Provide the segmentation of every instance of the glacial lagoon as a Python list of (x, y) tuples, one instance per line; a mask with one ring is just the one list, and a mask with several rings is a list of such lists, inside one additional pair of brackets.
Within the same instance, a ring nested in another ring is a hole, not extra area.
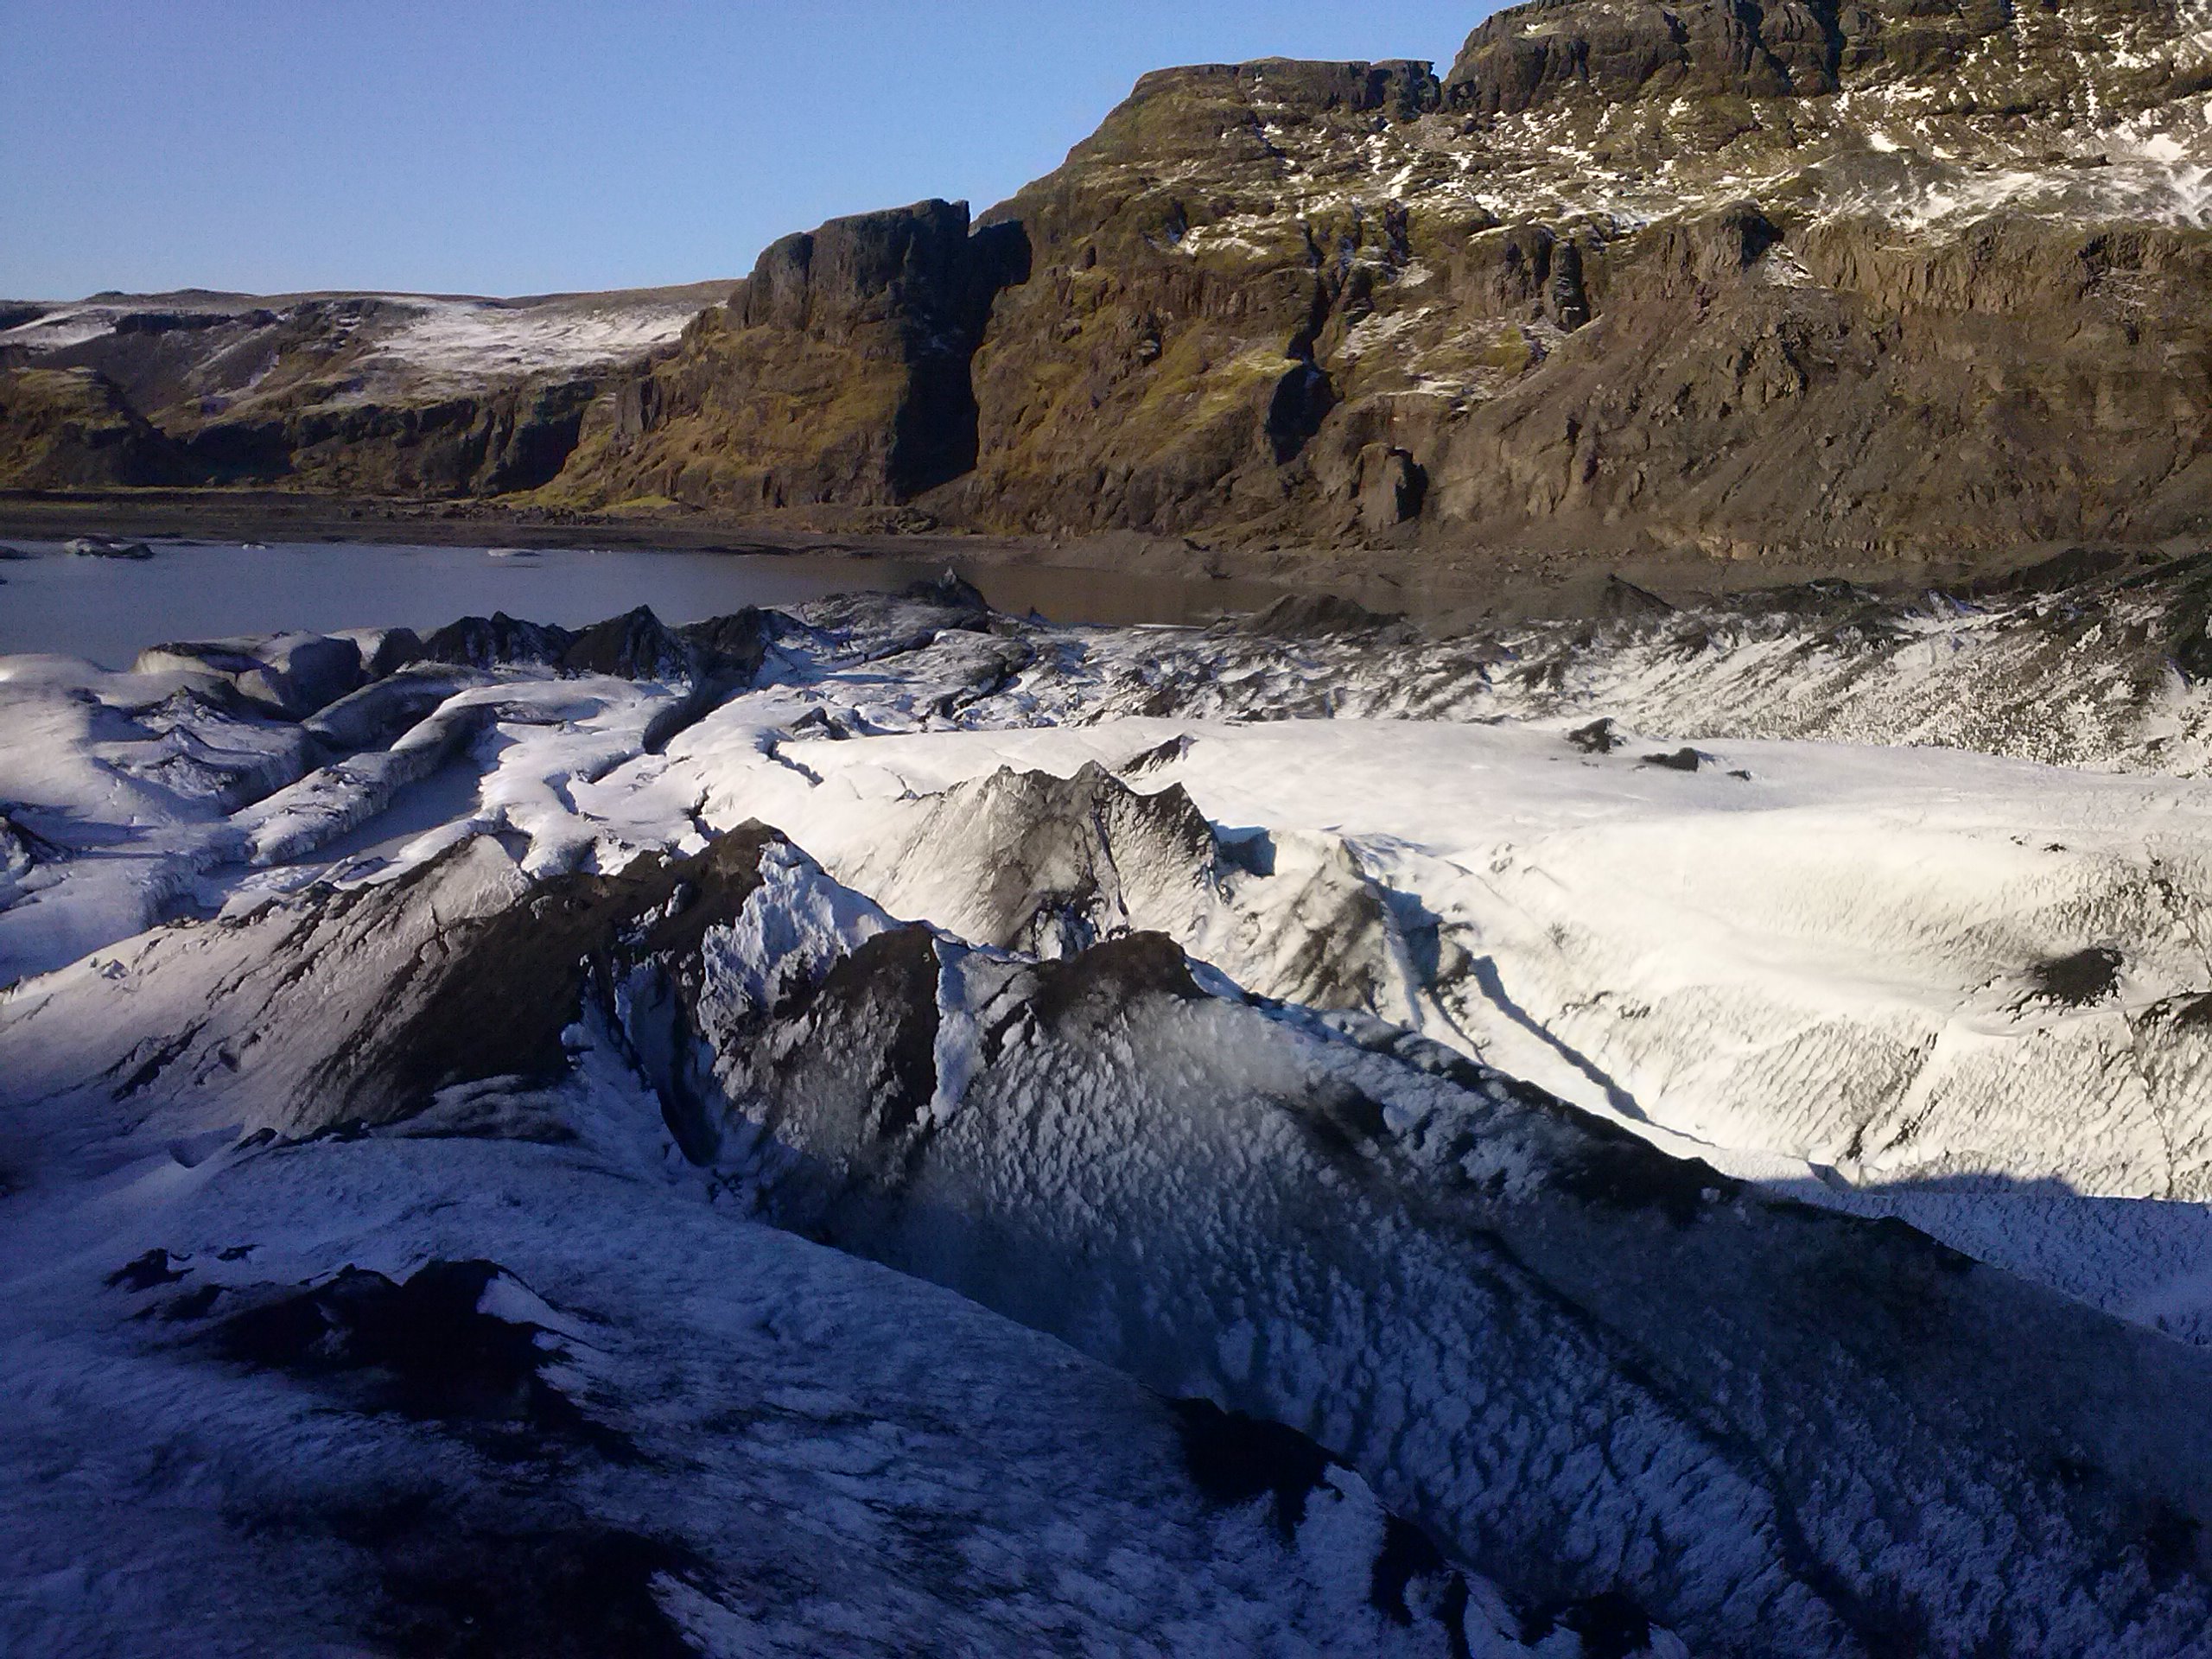
[[(150, 560), (71, 556), (59, 541), (16, 540), (8, 545), (33, 557), (0, 562), (0, 655), (54, 652), (124, 670), (146, 645), (173, 640), (398, 626), (432, 629), (461, 616), (502, 612), (534, 620), (577, 627), (645, 604), (673, 626), (753, 606), (791, 606), (842, 591), (894, 590), (940, 574), (946, 561), (856, 556), (844, 552), (753, 554), (694, 550), (494, 548), (333, 542), (242, 544), (156, 539)], [(1283, 591), (1266, 583), (1061, 569), (970, 565), (952, 562), (1000, 610), (1071, 624), (1187, 623), (1265, 606)]]

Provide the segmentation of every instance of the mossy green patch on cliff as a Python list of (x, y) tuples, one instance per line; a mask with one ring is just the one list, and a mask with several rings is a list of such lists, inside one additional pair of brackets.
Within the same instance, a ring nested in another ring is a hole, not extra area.
[(88, 369), (21, 369), (0, 374), (0, 478), (17, 488), (74, 488), (153, 484), (165, 481), (174, 460), (170, 447), (106, 378)]

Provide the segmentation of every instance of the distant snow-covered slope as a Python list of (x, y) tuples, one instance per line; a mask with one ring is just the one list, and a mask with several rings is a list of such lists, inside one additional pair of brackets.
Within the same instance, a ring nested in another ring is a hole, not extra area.
[[(0, 353), (37, 365), (92, 366), (128, 378), (149, 336), (167, 334), (201, 341), (199, 351), (163, 365), (190, 388), (250, 407), (253, 392), (285, 353), (310, 345), (325, 356), (341, 352), (354, 372), (337, 402), (476, 392), (505, 381), (536, 374), (575, 374), (628, 364), (672, 341), (700, 311), (726, 297), (730, 283), (705, 283), (671, 288), (507, 299), (385, 293), (245, 296), (203, 294), (103, 296), (43, 307), (39, 315), (0, 331)], [(247, 358), (263, 359), (262, 372), (235, 386), (225, 381)], [(150, 389), (157, 409), (175, 399), (180, 388)]]

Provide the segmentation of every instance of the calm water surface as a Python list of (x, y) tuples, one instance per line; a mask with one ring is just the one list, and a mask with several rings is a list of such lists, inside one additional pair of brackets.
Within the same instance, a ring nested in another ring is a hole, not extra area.
[[(385, 626), (432, 629), (461, 616), (502, 611), (530, 620), (576, 627), (645, 604), (669, 624), (691, 622), (750, 605), (789, 606), (841, 591), (895, 589), (941, 572), (946, 563), (804, 554), (764, 556), (693, 551), (540, 550), (524, 556), (493, 557), (486, 549), (381, 543), (279, 543), (264, 547), (155, 540), (150, 561), (72, 556), (57, 542), (12, 541), (9, 545), (37, 556), (0, 563), (0, 654), (43, 651), (83, 657), (108, 668), (127, 668), (140, 648), (162, 641)], [(1267, 605), (1282, 591), (1264, 583), (1137, 576), (1112, 572), (960, 567), (997, 608), (1067, 623), (1193, 622)]]

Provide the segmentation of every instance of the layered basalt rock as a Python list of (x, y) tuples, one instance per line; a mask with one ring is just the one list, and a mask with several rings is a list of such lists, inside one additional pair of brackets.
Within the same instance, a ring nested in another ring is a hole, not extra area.
[(772, 244), (728, 304), (703, 313), (687, 330), (675, 355), (598, 400), (561, 483), (563, 493), (589, 499), (661, 498), (695, 505), (754, 511), (830, 502), (864, 505), (895, 505), (967, 472), (976, 461), (976, 411), (968, 368), (995, 293), (1027, 275), (1027, 240), (1017, 225), (970, 231), (966, 204), (930, 200), (906, 208), (838, 219)]
[(963, 506), (998, 529), (1137, 528), (1210, 537), (1592, 551), (1842, 557), (1999, 549), (2090, 533), (2152, 541), (2202, 528), (2208, 250), (2190, 185), (2207, 138), (2190, 92), (2208, 71), (2171, 7), (2064, 5), (2018, 18), (1993, 9), (1560, 5), (1523, 6), (1484, 22), (1441, 82), (1414, 67), (1249, 65), (1153, 75), (1063, 167), (996, 212), (1030, 230), (1038, 275), (1002, 298), (977, 361), (984, 442)]
[[(1474, 29), (1443, 84), (1445, 106), (1489, 114), (1515, 114), (1578, 99), (1817, 97), (1882, 79), (1959, 71), (1944, 106), (1956, 108), (1960, 99), (2014, 113), (2022, 97), (2049, 90), (2027, 76), (2071, 78), (2092, 68), (2073, 52), (2082, 46), (2132, 48), (2145, 41), (2171, 38), (2181, 18), (2169, 0), (2093, 0), (2087, 4), (2044, 3), (2028, 19), (1996, 0), (1880, 0), (1873, 3), (1793, 0), (1772, 7), (1714, 0), (1679, 6), (1592, 4), (1588, 0), (1539, 0), (1498, 14)], [(2130, 81), (2138, 102), (2189, 90), (2157, 56), (2124, 51), (2102, 69)]]
[(211, 423), (184, 439), (174, 471), (190, 479), (223, 484), (295, 483), (324, 492), (359, 496), (493, 496), (536, 488), (556, 477), (575, 442), (585, 409), (597, 389), (593, 381), (551, 380), (416, 404), (373, 403), (289, 410), (262, 419), (236, 418)]
[[(2209, 244), (2195, 194), (2209, 140), (2191, 93), (2212, 70), (2171, 7), (2067, 3), (2024, 17), (1977, 7), (1605, 8), (1573, 3), (1522, 7), (1484, 23), (1446, 77), (1415, 63), (1211, 65), (1152, 74), (1060, 168), (984, 218), (1023, 238), (1027, 280), (1009, 268), (973, 352), (976, 452), (956, 481), (894, 466), (903, 370), (847, 366), (804, 416), (733, 365), (787, 358), (791, 328), (826, 333), (804, 306), (797, 246), (770, 254), (746, 300), (615, 403), (614, 443), (643, 442), (675, 385), (688, 388), (656, 489), (724, 505), (919, 502), (936, 516), (1011, 533), (1135, 530), (1222, 540), (1622, 555), (1673, 552), (1827, 560), (1992, 552), (2088, 535), (2152, 542), (2205, 526)], [(572, 467), (563, 482), (611, 499), (603, 467)], [(784, 421), (768, 466), (757, 424)]]

